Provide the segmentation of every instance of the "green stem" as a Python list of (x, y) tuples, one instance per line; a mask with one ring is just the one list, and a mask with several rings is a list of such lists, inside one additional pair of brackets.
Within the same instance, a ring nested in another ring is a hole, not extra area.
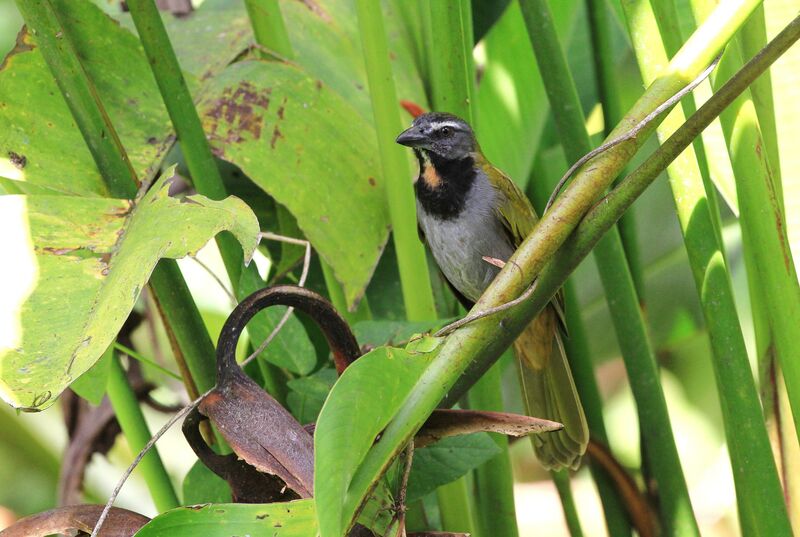
[[(483, 536), (502, 537), (517, 537), (519, 533), (517, 525), (514, 499), (513, 478), (508, 439), (505, 435), (491, 434), (492, 438), (502, 451), (475, 470), (476, 507), (475, 518)], [(485, 373), (469, 392), (469, 408), (501, 412), (504, 410), (502, 380), (502, 369), (505, 361), (500, 360)], [(512, 360), (516, 359), (512, 356), (508, 357)]]
[(565, 520), (571, 537), (583, 537), (583, 533), (571, 489), (569, 472), (567, 469), (555, 472), (551, 472), (552, 479), (556, 486), (558, 494), (560, 498)]
[(112, 346), (117, 350), (142, 363), (160, 372), (177, 380), (182, 380), (181, 376), (160, 365), (154, 360), (146, 357), (134, 350), (115, 341)]
[(441, 486), (436, 490), (443, 530), (447, 532), (466, 533), (476, 537), (481, 537), (478, 531), (478, 527), (473, 521), (473, 513), (470, 504), (466, 481), (467, 477), (464, 476), (450, 483)]
[[(450, 112), (464, 119), (475, 127), (474, 98), (474, 71), (471, 53), (473, 46), (471, 7), (471, 0), (456, 0), (443, 2), (428, 2), (427, 17), (424, 22), (428, 24), (426, 36), (428, 40), (428, 62), (434, 110), (442, 112)], [(445, 493), (438, 492), (439, 507), (442, 512), (459, 511), (462, 504), (467, 505), (472, 501), (480, 501), (475, 498), (470, 498), (465, 487)], [(476, 496), (485, 498), (490, 494), (498, 493), (507, 497), (508, 491), (480, 490)], [(483, 480), (478, 484), (497, 485)], [(477, 531), (479, 526), (472, 524)], [(426, 8), (423, 2), (421, 9)]]
[(291, 59), (295, 56), (281, 13), (279, 5), (277, 0), (245, 0), (245, 4), (257, 43), (276, 52), (286, 59)]
[[(604, 121), (604, 134), (608, 135), (612, 127), (623, 117), (624, 111), (622, 110), (620, 81), (616, 71), (616, 59), (618, 54), (613, 45), (611, 13), (608, 8), (605, 0), (585, 0), (590, 21), (589, 25), (599, 100), (602, 106)], [(645, 283), (638, 240), (635, 207), (620, 219), (618, 228), (638, 299), (642, 306), (645, 301)]]
[[(752, 83), (750, 91), (761, 131), (764, 146), (772, 175), (777, 197), (783, 209), (783, 191), (776, 119), (771, 78), (771, 73), (767, 71)], [(741, 37), (741, 44), (742, 52), (745, 57), (752, 57), (764, 47), (767, 41), (767, 34), (764, 8), (763, 4), (758, 6), (742, 28)]]
[(472, 101), (473, 82), (471, 76), (471, 46), (465, 47), (466, 42), (471, 44), (471, 36), (465, 36), (465, 21), (471, 20), (462, 11), (469, 7), (469, 2), (462, 0), (455, 1), (430, 2), (430, 22), (432, 30), (430, 51), (428, 56), (431, 70), (433, 99), (434, 108), (438, 111), (452, 113), (473, 124)]
[(26, 23), (36, 37), (39, 48), (52, 73), (79, 128), (111, 195), (117, 197), (134, 198), (138, 187), (138, 180), (117, 134), (113, 128), (109, 129), (110, 120), (93, 83), (84, 69), (70, 39), (69, 28), (65, 27), (60, 19), (57, 6), (49, 0), (29, 1), (17, 0), (17, 6)]
[[(609, 308), (638, 409), (640, 426), (644, 435), (646, 452), (659, 488), (662, 525), (667, 535), (699, 535), (670, 422), (666, 401), (660, 382), (658, 367), (645, 325), (621, 240), (616, 228), (612, 228), (597, 244), (594, 251), (598, 269), (606, 294)], [(558, 40), (547, 3), (542, 0), (521, 0), (521, 7), (554, 115), (555, 121), (568, 161), (575, 162), (592, 149), (577, 91)]]
[[(199, 193), (216, 200), (223, 199), (227, 194), (218, 168), (203, 131), (202, 125), (181, 69), (161, 18), (153, 0), (130, 0), (127, 4), (172, 123), (176, 131), (194, 186)], [(243, 263), (243, 255), (240, 247), (234, 237), (228, 234), (221, 234), (216, 240), (230, 280), (239, 299), (243, 298), (238, 291)]]
[[(126, 154), (91, 81), (81, 65), (65, 27), (60, 22), (51, 1), (30, 2), (19, 0), (18, 5), (28, 26), (36, 35), (39, 46), (87, 144), (91, 149), (96, 164), (112, 196), (131, 199), (137, 195), (138, 181), (130, 165)], [(190, 370), (193, 374), (185, 377), (184, 381), (190, 394), (196, 397), (198, 388), (205, 390), (215, 384), (214, 347), (176, 262), (171, 260), (160, 260), (151, 277), (150, 284), (162, 307), (161, 311), (171, 338), (176, 357), (185, 360), (182, 370)]]
[(356, 3), (362, 46), (383, 174), (386, 186), (403, 296), (407, 317), (411, 320), (425, 320), (437, 318), (424, 248), (417, 235), (414, 197), (408, 159), (403, 149), (393, 141), (402, 129), (387, 42), (381, 11), (373, 1), (360, 0)]
[[(140, 407), (136, 396), (128, 382), (127, 375), (120, 362), (118, 356), (112, 356), (107, 391), (108, 396), (124, 434), (132, 451), (139, 452), (152, 437)], [(179, 502), (169, 477), (164, 467), (155, 445), (143, 458), (138, 467), (144, 478), (156, 507), (160, 513), (179, 506)]]
[[(710, 337), (725, 429), (732, 463), (742, 526), (763, 535), (791, 535), (790, 528), (754, 382), (750, 370), (748, 358), (736, 311), (730, 280), (714, 224), (714, 215), (709, 206), (704, 185), (691, 152), (685, 152), (669, 166), (668, 171), (692, 271), (694, 275)], [(653, 33), (643, 34), (637, 31), (632, 38), (644, 78), (650, 81), (659, 75), (654, 66), (665, 60), (666, 52), (658, 35)], [(682, 122), (682, 112), (677, 108), (659, 127), (659, 138), (666, 139)], [(638, 2), (623, 2), (627, 11), (641, 18), (643, 12)], [(747, 2), (749, 11), (753, 10), (759, 2)], [(779, 247), (777, 257), (771, 257), (771, 262), (782, 258)], [(728, 8), (713, 11), (709, 19)], [(769, 241), (770, 237), (759, 237), (759, 241)], [(763, 182), (751, 181), (760, 185), (764, 188)], [(790, 297), (791, 287), (786, 294)]]
[[(574, 379), (584, 410), (591, 438), (607, 446), (609, 442), (603, 416), (603, 403), (596, 380), (584, 323), (581, 314), (581, 309), (571, 279), (565, 282), (563, 289), (565, 304), (564, 308), (569, 332), (569, 336), (564, 342)], [(604, 513), (609, 537), (631, 537), (631, 526), (623, 502), (611, 478), (594, 460), (589, 459), (589, 468), (596, 485)]]
[[(342, 516), (352, 516), (377, 479), (404, 448), (437, 405), (457, 400), (491, 366), (522, 330), (543, 308), (586, 254), (636, 198), (675, 157), (680, 154), (713, 118), (795, 41), (800, 33), (800, 20), (796, 20), (767, 46), (761, 55), (743, 69), (736, 78), (703, 106), (696, 115), (641, 166), (604, 203), (595, 206), (595, 201), (630, 157), (637, 143), (621, 144), (595, 159), (592, 166), (580, 170), (572, 184), (540, 221), (532, 233), (484, 293), (474, 310), (479, 311), (505, 303), (521, 294), (538, 274), (536, 291), (525, 301), (513, 308), (472, 322), (460, 328), (443, 341), (421, 379), (416, 382), (401, 408), (384, 430), (380, 441), (371, 447), (353, 476), (348, 491), (347, 513)], [(700, 45), (693, 44), (687, 53), (676, 56), (680, 61), (649, 88), (618, 129), (625, 130), (687, 83), (709, 63), (737, 29), (737, 24), (728, 24), (715, 20), (712, 27), (705, 24), (698, 31), (705, 35), (713, 28), (715, 37)], [(584, 221), (568, 243), (564, 243), (575, 227), (573, 219), (580, 219), (591, 205), (595, 207), (587, 214), (594, 219), (590, 222)], [(757, 457), (763, 457), (769, 451), (759, 448)], [(747, 16), (745, 12), (734, 18), (737, 23)], [(557, 257), (552, 256), (563, 243), (564, 247)], [(639, 144), (647, 137), (640, 132)], [(541, 270), (552, 260), (547, 269)]]
[[(750, 298), (758, 303), (767, 323), (757, 334), (769, 337), (768, 341), (761, 341), (758, 346), (775, 355), (782, 369), (796, 428), (800, 433), (800, 348), (796, 341), (796, 330), (800, 323), (800, 289), (786, 231), (786, 225), (762, 135), (756, 110), (749, 92), (745, 92), (720, 116), (735, 176), (740, 212), (740, 222), (745, 247), (744, 254), (751, 290), (755, 296)], [(737, 47), (730, 47), (721, 61), (719, 80), (731, 75), (742, 64)]]

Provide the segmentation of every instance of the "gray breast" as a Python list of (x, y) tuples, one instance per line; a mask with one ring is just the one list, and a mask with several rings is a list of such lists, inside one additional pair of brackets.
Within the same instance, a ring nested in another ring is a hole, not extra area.
[(417, 210), (418, 220), (430, 249), (440, 269), (453, 286), (469, 300), (476, 301), (485, 289), (498, 273), (499, 269), (483, 260), (484, 255), (505, 261), (511, 256), (514, 250), (494, 209), (496, 205), (496, 197), (502, 194), (490, 184), (483, 174), (479, 174), (473, 183), (467, 196), (464, 208), (458, 216), (450, 219), (443, 219), (429, 213), (417, 201)]

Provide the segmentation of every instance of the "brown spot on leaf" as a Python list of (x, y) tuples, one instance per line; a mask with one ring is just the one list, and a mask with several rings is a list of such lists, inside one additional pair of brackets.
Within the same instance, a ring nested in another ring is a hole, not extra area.
[(376, 187), (376, 182), (374, 178), (375, 177), (369, 177), (368, 180), (370, 185), (374, 187), (375, 185)]
[(323, 85), (321, 80), (317, 79), (315, 85), (317, 90), (322, 90)]
[(245, 80), (237, 86), (224, 89), (220, 97), (215, 100), (212, 107), (205, 114), (207, 135), (210, 140), (226, 143), (238, 143), (248, 139), (260, 139), (263, 128), (264, 112), (269, 108), (271, 88), (259, 88)]
[(270, 141), (270, 146), (273, 150), (274, 149), (278, 138), (282, 138), (283, 136), (277, 124), (276, 124), (274, 128), (272, 137)]
[(63, 255), (69, 253), (73, 251), (78, 250), (78, 248), (62, 248), (44, 247), (41, 251), (54, 255)]
[(24, 169), (27, 163), (27, 159), (25, 156), (12, 151), (8, 151), (8, 156), (12, 164), (17, 168), (21, 170)]
[(277, 113), (279, 120), (283, 120), (284, 119), (285, 105), (287, 101), (286, 97), (285, 96), (280, 106), (277, 111)]
[(14, 48), (10, 51), (8, 53), (0, 64), (0, 71), (6, 67), (13, 57), (21, 53), (33, 50), (35, 46), (28, 31), (27, 26), (23, 26), (17, 35)]
[(158, 141), (156, 137), (155, 136), (151, 136), (147, 138), (147, 143), (151, 145), (154, 145), (158, 143)]

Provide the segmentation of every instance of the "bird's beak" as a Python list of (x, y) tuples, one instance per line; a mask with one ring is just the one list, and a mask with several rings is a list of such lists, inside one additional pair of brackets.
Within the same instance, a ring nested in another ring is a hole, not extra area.
[(413, 126), (404, 131), (396, 138), (396, 142), (399, 144), (410, 147), (417, 147), (427, 142), (427, 138), (418, 127)]

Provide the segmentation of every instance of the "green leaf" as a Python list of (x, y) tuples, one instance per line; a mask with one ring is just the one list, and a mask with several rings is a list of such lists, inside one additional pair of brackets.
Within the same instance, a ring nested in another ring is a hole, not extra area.
[(100, 404), (106, 392), (113, 353), (113, 346), (110, 346), (97, 362), (71, 384), (71, 389), (78, 395), (95, 406)]
[(231, 503), (231, 493), (227, 482), (205, 466), (202, 461), (197, 460), (191, 467), (184, 478), (183, 483), (183, 504), (192, 505), (208, 503)]
[[(0, 132), (0, 183), (9, 184), (1, 178), (11, 179), (18, 193), (57, 193), (106, 196), (108, 191), (65, 102), (37, 46), (35, 37), (23, 31), (14, 48), (0, 65), (0, 124), (5, 126)], [(87, 0), (60, 0), (59, 12), (68, 14), (64, 24), (70, 28), (70, 38), (118, 134), (139, 179), (145, 181), (152, 179), (175, 140), (169, 119), (138, 38)], [(190, 16), (171, 23), (178, 53), (195, 96), (202, 92), (207, 80), (245, 49), (249, 40), (249, 27), (235, 9), (223, 8), (216, 2), (208, 2)]]
[[(280, 4), (295, 54), (295, 60), (312, 76), (318, 78), (350, 103), (362, 118), (372, 123), (372, 111), (367, 88), (366, 75), (358, 32), (355, 2), (344, 2), (337, 0), (318, 0), (313, 3), (287, 2)], [(411, 38), (405, 29), (400, 14), (396, 12), (391, 2), (383, 1), (375, 9), (381, 9), (386, 27), (398, 100), (409, 100), (424, 107), (427, 101), (423, 85), (413, 58)]]
[(0, 197), (0, 225), (5, 229), (3, 251), (15, 258), (26, 278), (9, 278), (0, 283), (5, 300), (2, 305), (8, 328), (0, 341), (0, 396), (15, 407), (31, 410), (41, 410), (49, 406), (68, 385), (92, 366), (111, 343), (130, 312), (158, 260), (162, 258), (178, 258), (197, 251), (212, 237), (221, 231), (230, 231), (238, 238), (248, 259), (256, 247), (258, 225), (254, 214), (242, 201), (235, 198), (213, 201), (198, 195), (179, 200), (168, 196), (168, 172), (138, 201), (68, 196), (30, 196), (12, 195)]
[(218, 156), (237, 165), (255, 182), (295, 215), (299, 226), (343, 285), (348, 304), (352, 306), (363, 294), (388, 237), (388, 220), (383, 183), (379, 175), (374, 129), (350, 105), (326, 85), (295, 66), (276, 62), (244, 61), (231, 66), (209, 82), (209, 92), (198, 106), (209, 140)]
[(156, 517), (137, 532), (135, 537), (179, 537), (183, 536), (192, 537), (199, 535), (206, 537), (229, 537), (233, 535), (261, 535), (273, 537), (312, 537), (318, 533), (313, 500), (298, 500), (293, 502), (264, 504), (213, 504), (189, 507), (182, 507), (168, 511)]
[[(22, 188), (27, 184), (64, 193), (87, 195), (107, 195), (108, 191), (48, 67), (38, 49), (34, 38), (25, 32), (6, 60), (0, 73), (0, 123), (7, 126), (0, 135), (0, 175), (19, 181)], [(77, 1), (68, 4), (69, 20), (64, 22), (74, 29), (70, 36), (88, 74), (92, 79), (124, 146), (134, 169), (139, 177), (153, 176), (154, 170), (149, 166), (164, 155), (168, 118), (150, 71), (136, 38), (89, 2)], [(3, 165), (6, 155), (11, 163)]]
[(366, 345), (372, 347), (384, 345), (394, 346), (406, 343), (416, 334), (428, 333), (446, 324), (448, 320), (424, 321), (415, 322), (411, 321), (377, 320), (367, 320), (355, 324), (353, 328), (356, 338), (360, 345)]
[(321, 535), (327, 537), (340, 537), (351, 524), (358, 508), (359, 499), (348, 496), (350, 481), (378, 435), (397, 412), (415, 383), (423, 373), (434, 353), (419, 353), (391, 347), (380, 347), (363, 356), (348, 368), (334, 386), (320, 414), (315, 433), (315, 479), (314, 488)]
[(302, 424), (310, 423), (316, 421), (320, 411), (327, 396), (337, 379), (336, 371), (331, 368), (324, 368), (309, 376), (292, 380), (287, 383), (290, 391), (287, 397), (287, 404), (294, 417)]
[(445, 438), (432, 445), (415, 450), (411, 473), (409, 479), (407, 498), (409, 502), (419, 499), (442, 485), (452, 482), (486, 462), (499, 453), (500, 449), (487, 433), (472, 434)]

